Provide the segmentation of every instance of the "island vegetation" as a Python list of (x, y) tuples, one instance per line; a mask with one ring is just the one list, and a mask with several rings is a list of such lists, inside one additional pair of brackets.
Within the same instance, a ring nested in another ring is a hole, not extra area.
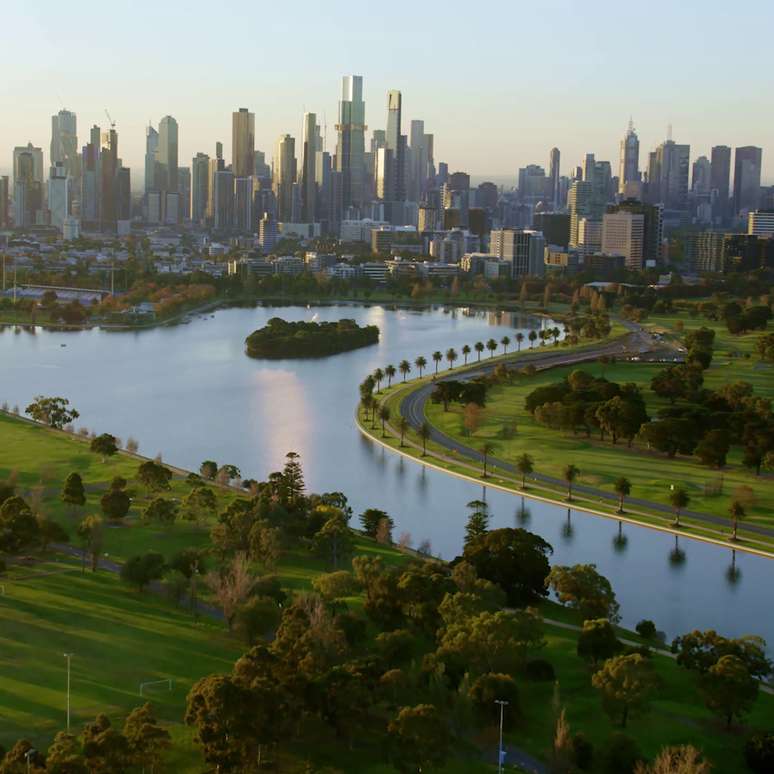
[(266, 326), (253, 332), (246, 338), (246, 352), (250, 357), (277, 359), (323, 357), (364, 347), (379, 342), (379, 328), (373, 325), (359, 326), (353, 319), (342, 319), (337, 322), (288, 322), (275, 316), (269, 320)]

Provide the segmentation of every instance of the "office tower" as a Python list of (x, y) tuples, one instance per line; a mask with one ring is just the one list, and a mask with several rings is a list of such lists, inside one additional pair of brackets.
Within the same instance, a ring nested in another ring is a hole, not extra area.
[(118, 157), (118, 136), (113, 124), (109, 130), (102, 133), (100, 147), (101, 198), (99, 226), (102, 231), (115, 232), (118, 218), (118, 192), (117, 181), (120, 165)]
[(448, 179), (449, 174), (448, 169), (448, 164), (445, 162), (439, 162), (438, 168), (438, 172), (436, 181), (436, 185), (440, 187), (446, 183)]
[(551, 149), (549, 159), (549, 198), (552, 209), (557, 210), (559, 206), (560, 180), (560, 150), (555, 147)]
[(52, 116), (52, 132), (50, 152), (50, 163), (52, 167), (58, 163), (63, 163), (68, 176), (74, 181), (78, 181), (80, 164), (79, 163), (77, 139), (77, 119), (75, 113), (62, 108), (56, 115)]
[(316, 209), (317, 189), (315, 171), (317, 151), (323, 148), (318, 147), (319, 139), (319, 128), (315, 113), (305, 113), (303, 127), (303, 142), (300, 181), (301, 187), (300, 191), (301, 197), (301, 222), (312, 223), (316, 221)]
[(249, 234), (253, 233), (253, 176), (236, 178), (235, 182), (234, 209), (234, 226), (236, 230), (242, 233)]
[(699, 156), (692, 166), (691, 192), (698, 196), (704, 196), (709, 195), (711, 188), (711, 161), (705, 156)]
[(31, 142), (24, 146), (18, 146), (13, 149), (13, 177), (14, 185), (20, 178), (20, 166), (24, 166), (24, 179), (30, 181), (35, 181), (42, 185), (44, 181), (43, 156), (43, 152), (41, 148), (33, 146)]
[(336, 171), (340, 172), (342, 177), (342, 195), (344, 208), (359, 207), (364, 203), (365, 145), (365, 106), (362, 96), (362, 76), (343, 76), (342, 83), (342, 96), (339, 102), (339, 114), (336, 128), (338, 133), (336, 155)]
[(163, 192), (178, 192), (178, 123), (172, 116), (165, 116), (159, 123), (157, 159), (159, 163), (159, 179), (156, 187)]
[(119, 159), (119, 165), (117, 169), (115, 186), (116, 190), (116, 216), (117, 222), (127, 224), (128, 229), (128, 224), (131, 219), (131, 172), (129, 168), (121, 165)]
[(213, 227), (219, 231), (230, 231), (234, 223), (234, 176), (230, 170), (220, 169), (214, 174), (213, 219)]
[(255, 167), (255, 113), (249, 112), (247, 108), (239, 108), (239, 110), (232, 113), (232, 170), (235, 178), (243, 178), (253, 176)]
[(432, 206), (423, 204), (419, 206), (418, 215), (418, 229), (419, 233), (428, 232), (439, 230), (438, 215), (438, 209)]
[(524, 203), (528, 203), (534, 205), (545, 198), (549, 187), (544, 168), (538, 165), (531, 164), (518, 170), (518, 180), (517, 184), (519, 199)]
[(206, 221), (209, 195), (209, 184), (210, 180), (209, 167), (210, 158), (207, 154), (199, 152), (192, 160), (191, 167), (191, 194), (190, 213), (191, 221), (196, 224), (202, 224)]
[(569, 243), (570, 223), (570, 215), (566, 213), (554, 212), (549, 213), (535, 213), (533, 219), (533, 228), (543, 233), (546, 244), (567, 248)]
[(624, 256), (627, 269), (634, 271), (639, 271), (643, 268), (644, 252), (644, 238), (645, 220), (644, 215), (624, 210), (609, 212), (603, 216), (601, 248), (603, 253)]
[(499, 197), (499, 193), (496, 185), (492, 182), (484, 182), (478, 185), (476, 196), (476, 204), (491, 213), (497, 208)]
[(421, 201), (424, 197), (428, 187), (428, 182), (431, 176), (430, 168), (432, 163), (432, 136), (425, 133), (423, 120), (412, 120), (410, 125), (409, 146), (409, 174), (407, 180), (407, 198), (412, 201)]
[(593, 220), (589, 218), (581, 218), (578, 223), (577, 240), (577, 246), (578, 251), (585, 255), (590, 255), (601, 251), (602, 239), (602, 220)]
[(639, 183), (640, 179), (639, 166), (639, 139), (634, 129), (632, 120), (630, 119), (627, 131), (620, 143), (619, 177), (618, 188), (619, 193), (626, 195), (631, 188), (627, 188), (628, 184)]
[(95, 125), (90, 129), (89, 142), (83, 147), (81, 169), (81, 220), (87, 228), (98, 228), (101, 211), (101, 196), (102, 184), (100, 151), (101, 141), (101, 131), (99, 126)]
[(254, 154), (254, 175), (259, 178), (264, 179), (271, 180), (271, 166), (265, 162), (265, 152), (258, 150), (256, 150)]
[(43, 205), (42, 198), (42, 185), (37, 176), (37, 163), (42, 160), (42, 151), (29, 144), (26, 148), (18, 147), (14, 149), (13, 159), (14, 185), (14, 224), (17, 228), (35, 225), (38, 213)]
[(650, 205), (634, 199), (628, 199), (607, 208), (607, 212), (611, 214), (625, 212), (643, 216), (643, 236), (642, 257), (647, 267), (660, 263), (662, 255), (663, 231), (663, 205)]
[(222, 155), (222, 147), (221, 143), (216, 143), (216, 157), (209, 160), (208, 193), (207, 218), (214, 223), (215, 213), (215, 181), (217, 173), (225, 170), (225, 164)]
[(148, 192), (158, 190), (158, 158), (159, 134), (153, 126), (149, 125), (146, 129), (145, 172), (144, 190), (147, 195)]
[(190, 220), (191, 214), (190, 206), (191, 202), (191, 169), (188, 167), (178, 167), (179, 219), (186, 222)]
[(570, 216), (570, 224), (569, 247), (577, 247), (579, 244), (579, 226), (580, 220), (591, 216), (592, 212), (592, 183), (581, 180), (576, 180), (570, 189), (568, 196), (568, 205)]
[(541, 232), (531, 230), (511, 229), (497, 229), (490, 232), (490, 254), (494, 255), (511, 263), (511, 278), (527, 276), (544, 276), (544, 257), (545, 241)]
[(717, 223), (723, 223), (727, 219), (729, 203), (731, 156), (731, 148), (727, 146), (714, 146), (711, 152), (711, 190), (714, 196), (713, 205), (713, 220)]
[(389, 192), (380, 197), (386, 201), (397, 202), (405, 200), (405, 158), (406, 144), (405, 137), (401, 134), (402, 118), (402, 96), (399, 90), (389, 90), (388, 97), (387, 128), (385, 134), (385, 146), (391, 153), (391, 162), (392, 169), (389, 175), (390, 181)]
[(9, 180), (8, 176), (0, 176), (0, 228), (7, 228), (9, 225), (9, 203), (10, 197)]
[(744, 146), (735, 148), (734, 177), (734, 211), (737, 215), (758, 209), (760, 198), (760, 192), (762, 157), (762, 149), (754, 146)]
[(293, 214), (293, 185), (296, 181), (295, 139), (286, 133), (279, 138), (273, 166), (273, 189), (277, 199), (278, 217), (279, 222), (292, 222)]
[(690, 146), (685, 144), (677, 144), (671, 139), (667, 139), (656, 149), (649, 172), (648, 187), (650, 204), (662, 203), (666, 209), (673, 210), (685, 210), (687, 206)]
[(51, 166), (48, 184), (48, 207), (50, 215), (50, 224), (58, 229), (62, 229), (65, 220), (69, 215), (70, 189), (71, 179), (64, 161), (59, 161)]
[(748, 234), (764, 238), (774, 238), (774, 210), (761, 210), (748, 213)]
[(378, 199), (382, 201), (392, 201), (393, 188), (394, 162), (393, 154), (391, 150), (385, 146), (376, 149), (374, 174), (376, 188), (375, 192)]

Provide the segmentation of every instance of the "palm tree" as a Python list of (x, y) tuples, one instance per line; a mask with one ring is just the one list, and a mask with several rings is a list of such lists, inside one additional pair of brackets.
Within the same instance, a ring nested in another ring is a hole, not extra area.
[(477, 361), (479, 361), (480, 363), (481, 354), (484, 350), (485, 346), (482, 342), (479, 341), (474, 344), (474, 348), (477, 353)]
[(631, 482), (625, 477), (619, 477), (614, 484), (614, 490), (619, 496), (619, 502), (618, 513), (620, 514), (624, 513), (624, 498), (630, 494), (631, 488)]
[(439, 364), (442, 361), (443, 357), (442, 353), (440, 351), (436, 351), (432, 353), (432, 358), (435, 364), (435, 373), (437, 376)]
[(558, 340), (560, 335), (560, 331), (558, 327), (555, 326), (551, 331), (552, 334), (554, 338), (554, 341), (555, 345), (558, 345)]
[(427, 441), (431, 435), (431, 429), (429, 424), (425, 421), (423, 422), (418, 431), (423, 443), (423, 447), (422, 456), (426, 456), (426, 449)]
[(483, 456), (483, 471), (482, 478), (488, 478), (487, 469), (487, 460), (489, 456), (493, 453), (494, 449), (494, 443), (487, 441), (483, 443), (481, 448), (481, 452)]
[(382, 437), (385, 438), (385, 422), (389, 421), (390, 415), (390, 409), (386, 405), (382, 405), (379, 410), (379, 417), (381, 421), (382, 433)]
[(426, 358), (422, 356), (418, 356), (414, 362), (419, 371), (420, 379), (422, 376), (423, 369), (427, 366), (427, 362)]
[(464, 366), (465, 364), (466, 366), (468, 357), (471, 352), (471, 348), (469, 345), (465, 344), (461, 349), (464, 359)]
[(732, 533), (731, 540), (736, 541), (737, 539), (737, 533), (738, 521), (745, 519), (746, 514), (744, 506), (738, 500), (734, 500), (731, 504), (729, 511), (732, 522)]
[(372, 411), (371, 412), (371, 429), (375, 429), (375, 423), (377, 414), (380, 408), (380, 404), (378, 400), (374, 398), (371, 404)]
[(579, 475), (581, 471), (573, 464), (571, 463), (566, 465), (563, 471), (563, 476), (568, 485), (568, 493), (567, 498), (568, 502), (572, 502), (572, 484)]
[(400, 372), (403, 376), (403, 382), (405, 383), (407, 375), (411, 370), (411, 366), (408, 360), (405, 359), (400, 362), (398, 367)]
[(680, 516), (681, 510), (688, 506), (690, 498), (686, 490), (681, 487), (677, 487), (672, 490), (670, 496), (670, 502), (673, 508), (675, 516), (675, 520), (673, 526), (680, 528)]
[(400, 448), (404, 447), (404, 440), (405, 434), (409, 428), (409, 423), (402, 415), (398, 423), (398, 429), (400, 433)]
[(385, 377), (384, 371), (380, 368), (376, 368), (373, 373), (373, 377), (376, 383), (377, 387), (377, 392), (381, 391), (380, 390), (380, 386), (381, 382)]
[(390, 364), (386, 366), (384, 370), (386, 375), (388, 379), (388, 389), (391, 385), (391, 380), (394, 378), (396, 374), (396, 370), (394, 366)]
[(369, 412), (373, 404), (374, 399), (372, 395), (369, 394), (364, 396), (361, 401), (361, 405), (365, 414), (365, 421), (368, 421), (369, 417)]
[(454, 348), (449, 348), (446, 353), (446, 358), (449, 363), (449, 370), (453, 369), (453, 364), (456, 360), (458, 358), (458, 354)]
[(491, 352), (490, 357), (493, 357), (497, 349), (498, 344), (495, 339), (490, 338), (486, 343), (486, 347)]
[(500, 342), (502, 345), (504, 349), (504, 354), (508, 353), (507, 352), (507, 349), (511, 342), (511, 339), (506, 335), (507, 336), (503, 336)]
[(535, 341), (538, 337), (536, 331), (532, 330), (531, 329), (528, 335), (528, 338), (530, 342), (530, 349), (532, 349)]
[(522, 332), (518, 332), (515, 337), (517, 343), (517, 347), (518, 347), (517, 351), (520, 352), (521, 345), (525, 338), (523, 333)]
[(517, 470), (522, 474), (522, 483), (521, 488), (526, 490), (526, 475), (531, 474), (534, 469), (534, 460), (528, 453), (524, 453), (517, 458), (516, 465)]

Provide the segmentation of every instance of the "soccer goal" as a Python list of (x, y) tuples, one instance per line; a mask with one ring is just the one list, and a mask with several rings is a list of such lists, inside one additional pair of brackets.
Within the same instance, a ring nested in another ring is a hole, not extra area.
[(163, 690), (165, 686), (170, 693), (172, 691), (174, 683), (173, 679), (162, 679), (160, 680), (147, 681), (139, 683), (139, 695), (142, 697), (147, 693), (150, 688), (151, 691), (158, 690)]

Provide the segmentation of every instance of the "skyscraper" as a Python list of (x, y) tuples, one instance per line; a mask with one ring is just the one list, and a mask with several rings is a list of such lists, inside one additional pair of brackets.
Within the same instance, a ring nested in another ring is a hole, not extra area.
[(389, 90), (388, 95), (387, 128), (385, 134), (385, 141), (386, 147), (391, 153), (391, 162), (392, 170), (390, 176), (390, 186), (389, 195), (385, 197), (389, 202), (405, 201), (405, 162), (406, 138), (401, 134), (402, 120), (402, 96), (399, 90)]
[(692, 166), (692, 171), (691, 190), (693, 194), (700, 196), (705, 196), (709, 194), (711, 190), (711, 161), (705, 156), (701, 156), (695, 160)]
[(315, 113), (305, 113), (303, 127), (303, 142), (300, 180), (301, 184), (301, 198), (302, 202), (301, 221), (308, 223), (316, 222), (316, 208), (317, 190), (315, 170), (317, 151), (323, 148), (318, 147), (319, 137), (319, 129)]
[(50, 152), (50, 163), (52, 167), (59, 162), (63, 164), (68, 176), (75, 181), (79, 176), (79, 164), (77, 140), (77, 119), (75, 113), (62, 108), (56, 115), (52, 116), (52, 132)]
[(286, 133), (279, 138), (273, 166), (273, 187), (277, 202), (278, 212), (277, 217), (280, 222), (292, 222), (293, 214), (293, 185), (296, 181), (297, 164), (295, 154), (295, 139)]
[(549, 159), (549, 193), (552, 209), (557, 210), (559, 206), (560, 180), (560, 150), (555, 147), (551, 149)]
[(735, 148), (734, 179), (734, 211), (737, 215), (758, 209), (760, 198), (760, 191), (762, 156), (762, 149), (754, 146), (744, 146)]
[(671, 139), (667, 139), (655, 150), (655, 155), (649, 168), (649, 174), (648, 187), (650, 204), (662, 203), (666, 209), (675, 210), (686, 210), (687, 203), (690, 151), (690, 146), (685, 144), (677, 144)]
[(213, 217), (213, 225), (216, 230), (229, 232), (234, 224), (234, 176), (230, 170), (220, 169), (214, 174)]
[(146, 194), (151, 191), (157, 191), (157, 175), (159, 135), (153, 126), (149, 125), (146, 129), (145, 171), (144, 189)]
[(192, 159), (191, 168), (191, 219), (193, 223), (201, 224), (206, 220), (210, 178), (209, 171), (209, 155), (200, 152)]
[(234, 226), (236, 230), (242, 233), (253, 233), (253, 186), (254, 178), (250, 176), (235, 178), (234, 211)]
[(70, 213), (69, 208), (71, 179), (64, 161), (58, 161), (51, 166), (48, 184), (48, 205), (51, 225), (62, 230), (64, 221)]
[(0, 228), (4, 228), (9, 225), (8, 210), (9, 206), (10, 192), (9, 180), (8, 176), (0, 176)]
[[(22, 177), (26, 180), (36, 181), (42, 185), (44, 180), (43, 159), (43, 152), (41, 148), (35, 147), (31, 142), (24, 146), (18, 146), (13, 149), (13, 174), (14, 184)], [(24, 167), (24, 176), (20, 175), (20, 169)]]
[(164, 192), (178, 192), (178, 123), (172, 116), (165, 116), (159, 123), (157, 159), (159, 163), (159, 174), (160, 180), (157, 180), (157, 188)]
[(232, 170), (236, 178), (250, 177), (254, 174), (255, 166), (255, 113), (249, 112), (247, 108), (241, 108), (232, 114)]
[(342, 96), (339, 102), (339, 113), (336, 128), (338, 134), (336, 156), (336, 170), (341, 173), (343, 204), (345, 208), (352, 206), (359, 207), (364, 203), (365, 145), (365, 104), (362, 98), (363, 76), (350, 75), (342, 78)]
[(627, 194), (627, 184), (640, 182), (639, 163), (639, 142), (638, 137), (634, 129), (632, 120), (630, 119), (627, 131), (620, 144), (619, 179), (619, 193), (623, 194)]
[(714, 193), (713, 210), (713, 220), (717, 223), (724, 223), (728, 214), (730, 183), (731, 148), (727, 146), (714, 146), (711, 152), (711, 189)]
[(98, 229), (101, 211), (101, 197), (102, 183), (100, 150), (101, 142), (101, 131), (99, 126), (93, 125), (90, 130), (89, 141), (83, 148), (81, 170), (81, 219), (87, 227)]

